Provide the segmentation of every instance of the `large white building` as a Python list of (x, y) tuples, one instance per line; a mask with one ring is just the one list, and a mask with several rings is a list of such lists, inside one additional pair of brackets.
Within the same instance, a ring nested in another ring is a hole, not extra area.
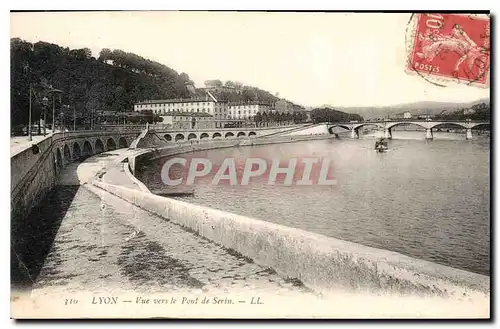
[(170, 112), (195, 113), (204, 113), (223, 118), (227, 115), (227, 102), (218, 101), (210, 99), (168, 99), (166, 100), (151, 100), (139, 102), (134, 105), (134, 111), (139, 111), (150, 110), (154, 113), (160, 115)]
[(253, 118), (257, 113), (270, 112), (272, 109), (270, 105), (268, 104), (257, 102), (249, 102), (245, 103), (233, 103), (229, 105), (229, 109), (228, 113), (229, 115), (229, 119), (244, 120), (249, 120)]
[(186, 114), (202, 117), (206, 120), (210, 117), (213, 122), (215, 127), (221, 126), (218, 123), (229, 119), (228, 110), (228, 101), (220, 101), (207, 91), (207, 96), (203, 98), (172, 99), (160, 100), (152, 100), (142, 101), (134, 104), (134, 111), (139, 111), (150, 110), (154, 113), (162, 117), (164, 123), (168, 123), (172, 121), (176, 113), (183, 114), (176, 117), (186, 118)]

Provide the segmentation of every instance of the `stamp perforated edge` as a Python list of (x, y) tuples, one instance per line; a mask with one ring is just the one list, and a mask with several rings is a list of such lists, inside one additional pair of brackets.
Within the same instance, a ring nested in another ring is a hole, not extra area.
[[(424, 13), (416, 13), (411, 15), (407, 25), (405, 37), (406, 52), (405, 57), (406, 55), (405, 73), (410, 75), (419, 76), (430, 83), (442, 87), (446, 87), (451, 82), (457, 84), (472, 86), (486, 89), (490, 89), (491, 52), (489, 55), (489, 62), (490, 64), (485, 74), (485, 82), (479, 82), (444, 76), (438, 76), (434, 74), (426, 74), (420, 71), (416, 70), (410, 68), (411, 57), (415, 48), (416, 32), (418, 18)], [(490, 16), (486, 14), (481, 14), (481, 16), (472, 16), (473, 14), (462, 14), (458, 13), (453, 15), (467, 16), (473, 19), (479, 19), (487, 21), (490, 26)], [(491, 36), (491, 29), (490, 34)]]

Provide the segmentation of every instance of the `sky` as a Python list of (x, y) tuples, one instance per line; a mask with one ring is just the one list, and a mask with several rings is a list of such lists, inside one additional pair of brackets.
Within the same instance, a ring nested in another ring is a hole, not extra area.
[(11, 13), (11, 37), (18, 37), (30, 42), (45, 41), (71, 48), (90, 48), (96, 57), (102, 48), (121, 49), (164, 64), (180, 73), (185, 71), (198, 87), (203, 87), (203, 82), (210, 79), (231, 80), (258, 87), (305, 106), (320, 106), (326, 104), (342, 107), (383, 106), (422, 101), (467, 102), (489, 97), (490, 89), (452, 83), (444, 87), (438, 87), (417, 76), (405, 73), (406, 52), (405, 35), (410, 14), (352, 13), (291, 13), (137, 11), (133, 12), (107, 12)]

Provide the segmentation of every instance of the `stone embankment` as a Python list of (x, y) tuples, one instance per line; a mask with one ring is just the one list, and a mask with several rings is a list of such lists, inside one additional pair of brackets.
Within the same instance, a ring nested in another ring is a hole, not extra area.
[[(258, 311), (257, 316), (384, 317), (480, 317), (489, 317), (490, 281), (489, 277), (416, 259), (393, 252), (377, 249), (247, 217), (152, 194), (130, 172), (137, 164), (156, 157), (198, 150), (276, 142), (270, 139), (266, 142), (255, 139), (186, 143), (163, 149), (129, 150), (112, 151), (89, 159), (74, 168), (77, 174), (62, 175), (58, 184), (83, 184), (63, 216), (52, 247), (35, 283), (32, 298), (47, 297), (66, 292), (91, 291), (95, 293), (165, 293), (169, 291), (196, 294), (226, 294), (267, 297), (267, 306), (249, 312), (247, 308), (234, 308), (235, 316), (250, 316)], [(270, 307), (269, 300), (278, 303), (277, 296), (285, 296), (279, 302), (282, 308)], [(196, 316), (197, 308), (183, 311), (185, 316)], [(282, 141), (295, 141), (297, 137), (284, 136)], [(136, 316), (147, 316), (147, 311), (137, 310)], [(217, 316), (215, 311), (206, 316)]]

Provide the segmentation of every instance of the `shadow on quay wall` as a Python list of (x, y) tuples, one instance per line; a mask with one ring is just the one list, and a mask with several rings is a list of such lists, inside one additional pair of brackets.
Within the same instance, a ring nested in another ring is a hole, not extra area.
[(40, 204), (32, 210), (29, 216), (25, 220), (11, 219), (11, 288), (18, 290), (29, 290), (36, 281), (41, 269), (50, 250), (61, 223), (67, 212), (80, 186), (78, 185), (59, 185), (54, 188)]

